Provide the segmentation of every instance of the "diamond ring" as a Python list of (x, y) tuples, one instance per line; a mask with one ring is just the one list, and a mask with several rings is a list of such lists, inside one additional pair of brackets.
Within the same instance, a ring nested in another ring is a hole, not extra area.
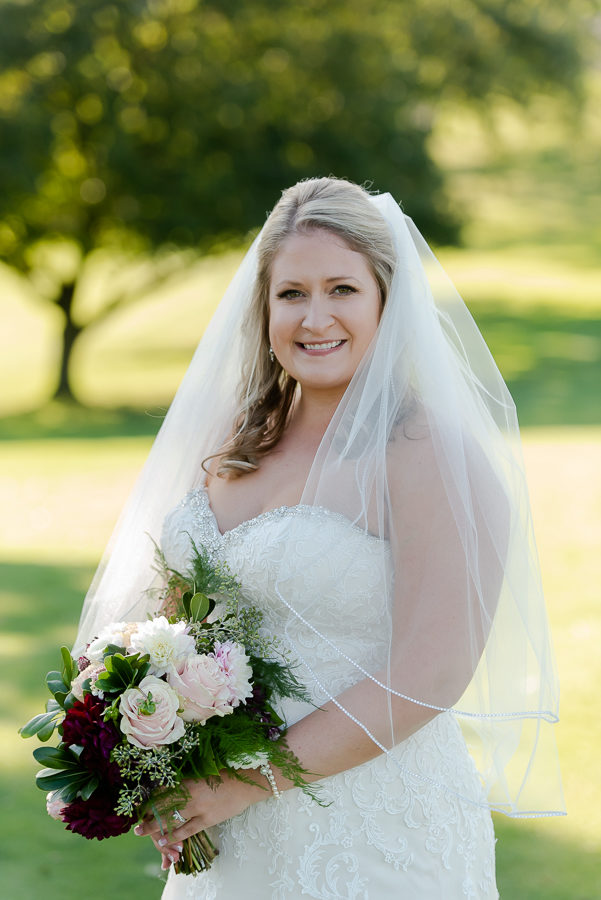
[(186, 823), (187, 821), (183, 816), (178, 810), (175, 810), (172, 815), (172, 816), (178, 823), (182, 825)]

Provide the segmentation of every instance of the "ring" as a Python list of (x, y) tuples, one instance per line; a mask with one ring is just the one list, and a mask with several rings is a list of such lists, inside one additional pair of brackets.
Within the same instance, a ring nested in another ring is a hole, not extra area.
[(184, 825), (187, 821), (183, 816), (178, 810), (175, 810), (172, 815), (173, 818), (180, 824)]

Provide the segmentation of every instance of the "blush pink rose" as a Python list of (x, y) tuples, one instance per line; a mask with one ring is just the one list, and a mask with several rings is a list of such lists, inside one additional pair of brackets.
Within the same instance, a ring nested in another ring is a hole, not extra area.
[(184, 735), (184, 722), (178, 714), (179, 698), (173, 689), (164, 681), (152, 675), (147, 675), (140, 683), (138, 687), (127, 689), (121, 696), (119, 710), (122, 716), (120, 727), (126, 735), (129, 742), (140, 748), (157, 747), (172, 743)]
[(177, 693), (183, 708), (182, 717), (185, 721), (191, 721), (203, 723), (209, 718), (215, 715), (223, 716), (234, 711), (230, 701), (231, 694), (227, 674), (212, 655), (197, 655), (188, 657), (181, 672), (173, 671), (168, 674), (168, 683)]

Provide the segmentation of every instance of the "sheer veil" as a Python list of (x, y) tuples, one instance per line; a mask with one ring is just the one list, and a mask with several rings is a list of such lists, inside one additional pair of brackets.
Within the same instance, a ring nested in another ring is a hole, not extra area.
[[(278, 598), (312, 638), (355, 668), (357, 681), (368, 678), (379, 688), (382, 727), (375, 732), (320, 685), (395, 764), (394, 746), (407, 735), (398, 722), (410, 721), (409, 734), (438, 714), (456, 716), (480, 777), (480, 791), (463, 799), (516, 816), (562, 815), (563, 803), (553, 725), (558, 719), (558, 687), (533, 534), (515, 407), (500, 374), (470, 314), (421, 235), (389, 194), (368, 197), (387, 225), (394, 244), (396, 267), (377, 333), (345, 393), (321, 443), (303, 491), (300, 504), (330, 509), (378, 541), (380, 565), (389, 572), (386, 621), (387, 652), (376, 669), (368, 670), (343, 652), (344, 620), (339, 647), (319, 629), (321, 597), (302, 598), (283, 575), (277, 582)], [(245, 318), (256, 278), (260, 233), (244, 258), (201, 341), (112, 536), (85, 600), (76, 647), (78, 651), (109, 621), (144, 618), (153, 608), (147, 589), (152, 578), (153, 546), (149, 536), (158, 539), (166, 512), (203, 480), (202, 460), (218, 448), (230, 432), (237, 407)], [(339, 530), (331, 529), (303, 564), (319, 570), (341, 539)], [(457, 792), (452, 780), (433, 776), (426, 761), (415, 777), (437, 781), (446, 790)], [(303, 664), (303, 650), (289, 637), (292, 650)], [(318, 678), (306, 665), (308, 678)]]

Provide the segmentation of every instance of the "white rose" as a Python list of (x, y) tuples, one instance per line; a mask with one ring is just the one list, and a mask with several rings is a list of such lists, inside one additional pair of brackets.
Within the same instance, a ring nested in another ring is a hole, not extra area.
[(152, 675), (147, 675), (140, 683), (138, 687), (127, 689), (121, 696), (119, 710), (122, 716), (120, 727), (129, 742), (142, 749), (157, 747), (174, 742), (183, 736), (185, 729), (183, 720), (177, 713), (179, 706), (179, 698), (173, 689), (164, 681)]
[(169, 623), (166, 617), (162, 616), (140, 624), (136, 632), (131, 638), (131, 651), (149, 655), (150, 673), (159, 676), (174, 670), (181, 672), (188, 656), (196, 652), (195, 643), (193, 637), (186, 633), (187, 626), (185, 622)]

